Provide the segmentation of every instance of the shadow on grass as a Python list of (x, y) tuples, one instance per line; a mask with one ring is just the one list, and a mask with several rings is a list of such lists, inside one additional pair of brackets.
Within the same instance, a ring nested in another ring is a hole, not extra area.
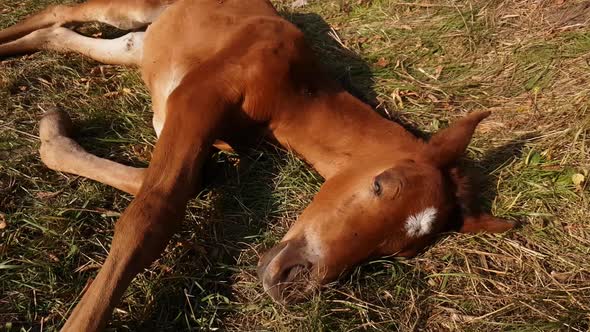
[(304, 32), (306, 38), (318, 56), (320, 61), (328, 71), (331, 76), (339, 81), (346, 90), (356, 97), (374, 107), (378, 104), (375, 91), (373, 90), (374, 82), (372, 71), (370, 66), (357, 54), (347, 49), (334, 38), (334, 31), (331, 27), (321, 16), (311, 13), (302, 14), (298, 13), (284, 13), (284, 16)]
[[(241, 253), (266, 241), (274, 242), (279, 239), (268, 239), (268, 230), (272, 220), (277, 217), (276, 211), (280, 203), (273, 195), (273, 184), (277, 173), (287, 162), (283, 156), (269, 146), (264, 146), (262, 151), (254, 151), (249, 155), (241, 156), (240, 163), (245, 163), (244, 169), (240, 170), (234, 166), (234, 156), (221, 153), (215, 154), (209, 162), (203, 179), (209, 184), (201, 196), (207, 196), (213, 201), (213, 205), (203, 208), (198, 201), (191, 203), (188, 209), (189, 221), (185, 220), (183, 227), (173, 241), (188, 242), (188, 249), (179, 257), (172, 258), (174, 269), (164, 277), (169, 281), (155, 285), (155, 297), (150, 312), (143, 321), (125, 322), (130, 330), (173, 330), (198, 328), (207, 329), (218, 327), (224, 316), (231, 312), (234, 305), (230, 302), (233, 297), (232, 280), (237, 270), (251, 265), (236, 267)], [(193, 216), (198, 216), (196, 222)], [(194, 311), (196, 317), (191, 317)]]
[(527, 134), (514, 139), (503, 145), (488, 151), (480, 161), (476, 161), (468, 159), (463, 160), (460, 165), (464, 173), (469, 179), (473, 194), (475, 195), (474, 202), (479, 202), (481, 211), (488, 213), (491, 207), (491, 203), (497, 195), (497, 184), (498, 177), (490, 173), (511, 162), (517, 156), (522, 155), (524, 147), (528, 140), (536, 136), (533, 134)]

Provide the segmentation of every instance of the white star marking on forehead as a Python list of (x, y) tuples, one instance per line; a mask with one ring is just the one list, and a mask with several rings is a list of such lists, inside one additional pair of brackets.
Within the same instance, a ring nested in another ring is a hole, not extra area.
[(436, 217), (437, 209), (433, 207), (430, 207), (415, 215), (410, 216), (406, 221), (405, 229), (410, 237), (415, 237), (422, 236), (427, 234), (431, 231), (432, 225)]

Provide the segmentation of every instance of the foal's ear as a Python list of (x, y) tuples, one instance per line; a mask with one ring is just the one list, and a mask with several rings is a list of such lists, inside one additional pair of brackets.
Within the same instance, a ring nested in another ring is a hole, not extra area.
[(497, 218), (487, 213), (483, 213), (476, 217), (472, 216), (465, 216), (463, 219), (463, 223), (459, 231), (462, 233), (501, 233), (509, 230), (515, 227), (515, 223), (511, 221), (503, 219)]
[(495, 217), (488, 213), (483, 211), (480, 202), (479, 191), (474, 190), (471, 186), (474, 179), (465, 176), (458, 167), (452, 167), (448, 172), (454, 188), (454, 193), (458, 210), (457, 219), (451, 228), (462, 233), (479, 233), (483, 232), (494, 233), (499, 233), (507, 231), (515, 227), (515, 223), (511, 221)]
[(455, 122), (449, 127), (438, 132), (429, 140), (428, 147), (428, 153), (432, 161), (439, 167), (445, 167), (451, 164), (461, 157), (465, 151), (471, 139), (476, 127), (480, 122), (492, 113), (488, 111), (472, 113)]

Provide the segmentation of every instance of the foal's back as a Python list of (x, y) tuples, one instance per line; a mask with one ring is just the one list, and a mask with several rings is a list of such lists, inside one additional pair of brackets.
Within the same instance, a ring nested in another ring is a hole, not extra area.
[(289, 75), (294, 64), (305, 63), (312, 67), (311, 54), (305, 44), (302, 32), (289, 22), (280, 17), (268, 0), (202, 0), (198, 1), (180, 0), (170, 7), (147, 29), (141, 66), (143, 77), (151, 92), (154, 104), (155, 122), (158, 118), (165, 119), (166, 100), (188, 73), (197, 70), (203, 71), (202, 80), (216, 80), (210, 84), (221, 84), (225, 87), (245, 96), (244, 110), (253, 118), (269, 113), (264, 109), (271, 105), (278, 106), (274, 100), (291, 99), (287, 94), (292, 90), (293, 80), (284, 78)]
[[(141, 66), (142, 75), (154, 98), (154, 110), (157, 114), (163, 107), (166, 99), (187, 73), (202, 65), (221, 58), (225, 68), (233, 67), (232, 80), (237, 79), (255, 63), (245, 64), (249, 52), (258, 45), (264, 47), (271, 43), (280, 43), (300, 32), (287, 21), (280, 17), (269, 1), (265, 0), (179, 0), (171, 6), (147, 29)], [(265, 61), (273, 61), (278, 59), (265, 59)]]

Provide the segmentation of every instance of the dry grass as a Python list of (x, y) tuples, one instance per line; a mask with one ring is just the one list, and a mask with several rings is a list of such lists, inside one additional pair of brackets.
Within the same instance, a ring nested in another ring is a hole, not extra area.
[[(355, 0), (315, 0), (293, 12), (288, 1), (274, 1), (287, 17), (304, 29), (329, 69), (354, 92), (375, 103), (382, 114), (425, 132), (433, 132), (464, 112), (491, 108), (495, 114), (480, 129), (470, 149), (466, 166), (483, 175), (482, 191), (495, 214), (521, 221), (522, 227), (505, 235), (447, 235), (422, 255), (410, 260), (377, 260), (362, 265), (306, 303), (287, 308), (271, 303), (254, 274), (258, 253), (276, 242), (317, 190), (322, 180), (298, 159), (269, 147), (253, 153), (247, 170), (238, 176), (234, 156), (218, 155), (213, 162), (217, 170), (199, 199), (192, 202), (182, 229), (159, 261), (137, 278), (116, 310), (111, 328), (118, 330), (196, 330), (201, 329), (246, 330), (449, 330), (588, 331), (590, 327), (590, 200), (587, 182), (574, 183), (574, 175), (589, 177), (590, 165), (590, 2), (571, 0), (443, 0), (439, 1)], [(68, 111), (80, 128), (78, 140), (92, 152), (119, 161), (138, 165), (147, 164), (154, 139), (150, 126), (149, 97), (135, 71), (95, 63), (75, 55), (41, 54), (0, 61), (0, 212), (5, 214), (7, 227), (0, 231), (0, 326), (13, 331), (57, 330), (88, 280), (105, 259), (116, 218), (132, 198), (92, 181), (46, 170), (38, 158), (37, 122), (44, 109), (56, 106)], [(0, 4), (0, 27), (8, 26), (21, 17), (54, 1), (6, 0)]]

